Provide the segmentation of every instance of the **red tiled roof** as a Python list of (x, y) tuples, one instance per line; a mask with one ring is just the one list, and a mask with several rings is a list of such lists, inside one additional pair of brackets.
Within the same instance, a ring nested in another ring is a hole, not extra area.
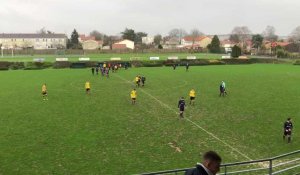
[(112, 49), (126, 49), (126, 47), (127, 49), (126, 44), (113, 44), (112, 47)]
[(267, 44), (265, 45), (271, 44), (272, 47), (279, 46), (284, 47), (292, 43), (288, 42), (272, 42), (268, 41), (264, 43)]
[(91, 40), (96, 40), (94, 36), (86, 36), (83, 34), (84, 35), (79, 35), (79, 36), (82, 41)]
[(281, 46), (284, 47), (290, 44), (290, 42), (276, 42), (278, 46), (279, 45)]
[(247, 40), (246, 43), (246, 45), (251, 46), (252, 45), (252, 41), (251, 40)]
[(206, 36), (202, 36), (194, 38), (195, 37), (189, 36), (187, 36), (183, 38), (185, 41), (194, 41), (192, 40), (196, 41), (200, 41), (206, 38), (209, 38)]
[(229, 40), (223, 40), (222, 42), (221, 40), (221, 45), (230, 44), (236, 44), (236, 43)]

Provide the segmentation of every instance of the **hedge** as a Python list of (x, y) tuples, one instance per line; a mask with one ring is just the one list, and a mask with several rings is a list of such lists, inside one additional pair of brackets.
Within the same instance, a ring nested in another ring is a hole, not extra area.
[(25, 67), (25, 66), (24, 62), (12, 62), (9, 67), (9, 68), (13, 70), (24, 69)]
[(228, 65), (235, 64), (251, 64), (252, 63), (250, 59), (222, 59), (222, 63), (223, 62), (226, 64), (230, 64)]
[(164, 61), (160, 60), (154, 60), (156, 61), (152, 60), (154, 61), (142, 61), (141, 63), (143, 68), (144, 67), (160, 67), (164, 66)]
[(300, 60), (296, 60), (294, 64), (295, 65), (300, 65)]
[(51, 62), (27, 62), (26, 61), (24, 70), (30, 70), (43, 69), (53, 67), (53, 63)]
[[(286, 63), (286, 62), (278, 59), (272, 58), (252, 58), (250, 59), (201, 59), (189, 60), (185, 59), (171, 60), (137, 60), (125, 62), (121, 61), (107, 61), (104, 63), (114, 65), (115, 64), (122, 64), (122, 68), (126, 63), (130, 67), (153, 67), (172, 66), (175, 64), (180, 66), (184, 66), (188, 63), (191, 66), (215, 65), (223, 65), (244, 64), (248, 64), (263, 63), (272, 64)], [(18, 62), (0, 61), (0, 70), (6, 70), (13, 69), (11, 70), (23, 69), (28, 70), (43, 69), (52, 67), (57, 69), (64, 68), (80, 68), (93, 67), (103, 63), (103, 62), (92, 61), (82, 62), (77, 62), (61, 61), (53, 63), (49, 62)], [(298, 60), (293, 64), (300, 65), (300, 60)]]
[(85, 63), (86, 67), (94, 67), (98, 65), (98, 62), (96, 61), (88, 61), (86, 62)]
[(252, 63), (280, 63), (283, 62), (275, 58), (253, 58), (251, 59), (250, 59)]
[(71, 64), (70, 68), (86, 68), (86, 63), (84, 62), (75, 62), (71, 63)]
[(10, 65), (11, 65), (11, 63), (6, 61), (1, 61), (0, 64), (0, 70), (8, 70)]

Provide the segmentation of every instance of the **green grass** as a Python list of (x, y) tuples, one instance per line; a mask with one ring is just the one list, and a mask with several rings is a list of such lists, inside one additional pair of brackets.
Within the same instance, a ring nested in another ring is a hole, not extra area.
[[(131, 174), (170, 169), (191, 167), (200, 160), (199, 154), (209, 150), (215, 150), (223, 157), (223, 163), (249, 160), (247, 158), (195, 126), (191, 121), (202, 127), (213, 134), (251, 159), (267, 158), (299, 149), (300, 145), (300, 137), (298, 133), (300, 94), (299, 87), (300, 83), (300, 67), (289, 65), (257, 65), (190, 67), (190, 72), (185, 72), (184, 68), (180, 67), (174, 71), (169, 67), (153, 68), (136, 68), (112, 73), (110, 79), (91, 75), (90, 69), (78, 69), (56, 70), (52, 69), (29, 71), (20, 70), (16, 71), (0, 71), (0, 109), (1, 113), (0, 124), (0, 174)], [(179, 119), (176, 113), (178, 100), (182, 95), (187, 98), (188, 92), (191, 88), (195, 88), (197, 95), (195, 106), (188, 106), (185, 115), (190, 121)], [(145, 87), (137, 90), (138, 96), (136, 105), (132, 105), (128, 95), (134, 86), (130, 83), (137, 74), (145, 75), (147, 79)], [(292, 117), (295, 126), (292, 145), (282, 141), (282, 126), (287, 117)], [(223, 99), (218, 96), (218, 86), (221, 80), (226, 81), (228, 96)], [(46, 81), (49, 93), (49, 101), (43, 101), (41, 95), (41, 85)], [(90, 80), (92, 88), (91, 95), (86, 95), (84, 89), (85, 80)], [(183, 151), (177, 153), (174, 148), (170, 147), (169, 142), (174, 144)]]
[(180, 58), (184, 59), (188, 56), (196, 56), (197, 58), (216, 59), (221, 59), (222, 54), (201, 53), (190, 54), (188, 53), (126, 53), (122, 54), (114, 53), (101, 53), (103, 54), (98, 54), (78, 55), (39, 55), (29, 56), (19, 55), (12, 57), (9, 55), (5, 55), (4, 57), (0, 57), (0, 61), (33, 61), (34, 58), (45, 58), (45, 61), (54, 62), (56, 58), (69, 58), (69, 61), (78, 61), (78, 58), (84, 57), (88, 57), (89, 58), (93, 61), (107, 61), (111, 59), (112, 58), (120, 58), (123, 60), (130, 60), (131, 58), (135, 59), (137, 58), (140, 60), (149, 60), (150, 57), (160, 57), (161, 60), (165, 60), (170, 56), (177, 56)]

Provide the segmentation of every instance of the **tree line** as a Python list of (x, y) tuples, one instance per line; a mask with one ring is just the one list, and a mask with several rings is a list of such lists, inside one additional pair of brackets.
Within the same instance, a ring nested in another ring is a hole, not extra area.
[[(278, 41), (278, 35), (276, 34), (276, 30), (274, 26), (267, 26), (263, 32), (259, 34), (253, 34), (250, 29), (246, 26), (235, 26), (231, 32), (229, 37), (229, 41), (236, 43), (240, 43), (240, 46), (242, 49), (247, 46), (246, 41), (252, 41), (253, 47), (259, 49), (262, 45), (264, 40), (271, 42)], [(142, 38), (149, 35), (145, 32), (138, 31), (137, 33), (134, 29), (125, 28), (125, 30), (120, 33), (120, 36), (116, 36), (108, 35), (97, 30), (94, 30), (89, 33), (90, 36), (94, 36), (96, 40), (102, 40), (104, 46), (111, 46), (115, 42), (121, 39), (127, 39), (135, 42), (136, 48), (143, 48), (148, 47), (142, 43)], [(181, 43), (182, 38), (187, 36), (191, 37), (194, 43), (197, 37), (204, 36), (206, 35), (198, 29), (193, 29), (189, 32), (181, 28), (177, 28), (170, 30), (167, 36), (163, 36), (160, 34), (155, 35), (153, 45), (159, 48), (162, 48), (162, 44), (166, 41), (171, 38), (175, 38), (178, 40), (178, 44), (182, 44)], [(67, 48), (78, 49), (82, 48), (78, 40), (79, 33), (74, 29), (68, 41)], [(212, 44), (208, 45), (208, 49), (213, 53), (221, 53), (220, 40), (216, 34), (212, 39)], [(300, 26), (297, 26), (291, 33), (288, 38), (289, 42), (300, 43)], [(51, 33), (51, 31), (46, 31), (44, 27), (38, 32)]]

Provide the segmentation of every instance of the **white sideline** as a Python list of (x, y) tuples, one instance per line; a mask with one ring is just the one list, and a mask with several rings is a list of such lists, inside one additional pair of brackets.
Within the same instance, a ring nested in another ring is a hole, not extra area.
[[(219, 138), (217, 136), (210, 132), (205, 129), (196, 123), (191, 120), (187, 118), (183, 118), (188, 121), (200, 129), (205, 132), (209, 135), (211, 136), (222, 143), (226, 146), (230, 148), (242, 156), (250, 161), (254, 160), (252, 159), (238, 150), (239, 149), (235, 148)], [(180, 114), (179, 113), (168, 105), (164, 103), (155, 97), (144, 90), (142, 89), (139, 90), (141, 91), (152, 98), (158, 102), (163, 106), (176, 113), (176, 114)], [(115, 76), (122, 80), (128, 82), (126, 83), (132, 84), (131, 82), (118, 75), (115, 74)]]

